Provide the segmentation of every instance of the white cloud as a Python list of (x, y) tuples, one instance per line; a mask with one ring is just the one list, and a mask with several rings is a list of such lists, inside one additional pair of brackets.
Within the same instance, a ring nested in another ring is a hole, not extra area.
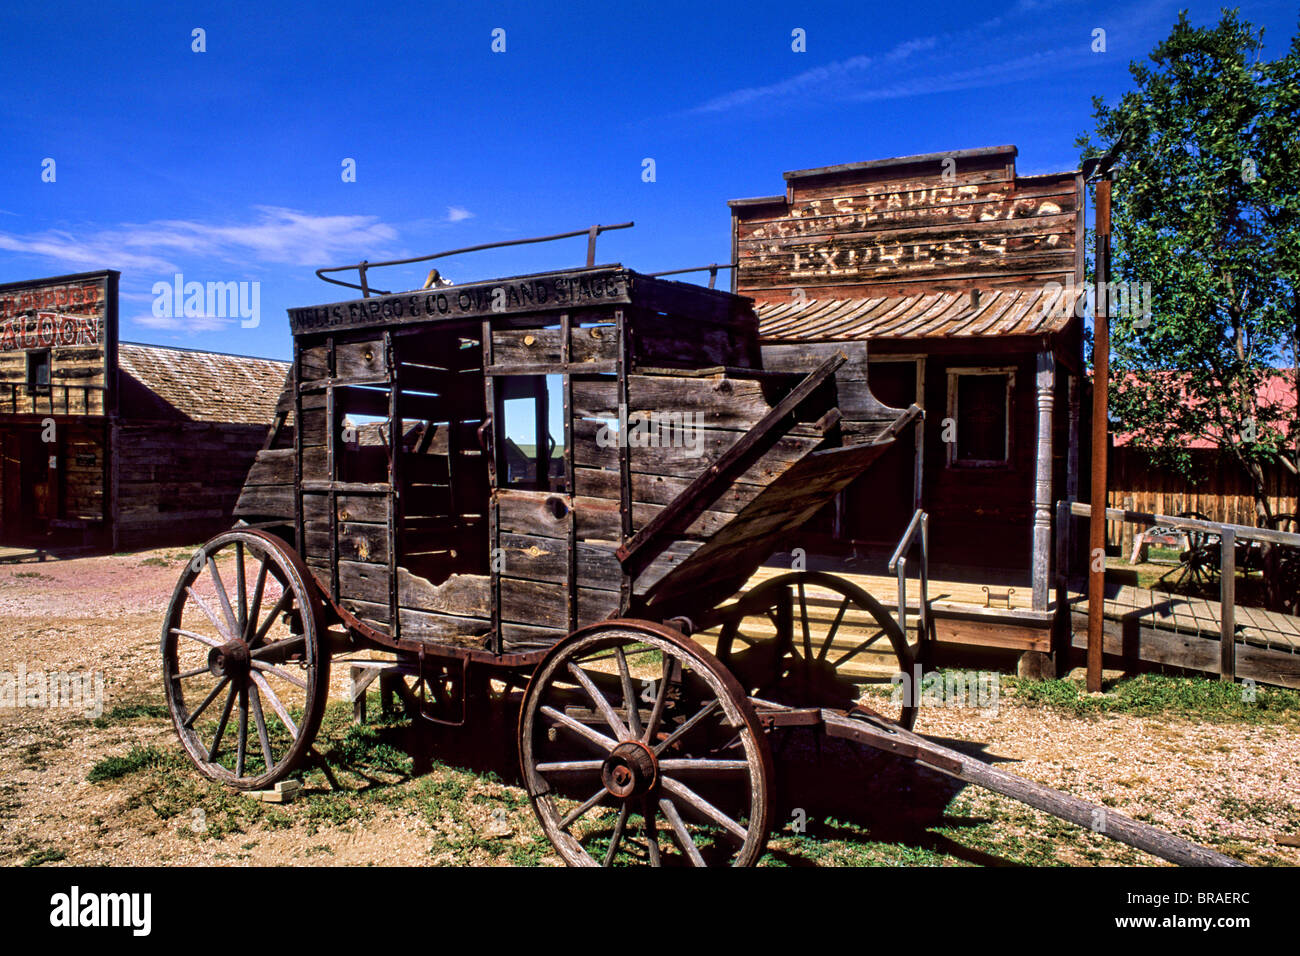
[(151, 311), (130, 317), (130, 321), (138, 325), (154, 329), (198, 333), (227, 330), (235, 327), (241, 320), (237, 317), (225, 317), (204, 315), (198, 316), (156, 316)]
[[(809, 69), (774, 83), (737, 89), (712, 98), (679, 115), (696, 116), (741, 110), (805, 110), (818, 105), (893, 99), (987, 87), (1048, 76), (1096, 62), (1090, 49), (1091, 27), (1099, 11), (1070, 0), (1018, 0), (1002, 14), (949, 33), (919, 37), (901, 42), (885, 53), (853, 56)], [(1148, 0), (1143, 4), (1105, 15), (1112, 38), (1111, 56), (1120, 56), (1115, 37), (1126, 38), (1130, 47), (1147, 27), (1170, 20), (1172, 0)], [(1044, 10), (1059, 7), (1070, 7), (1050, 17), (1041, 16)]]
[(462, 207), (454, 206), (448, 206), (446, 221), (452, 223), (463, 221), (474, 217), (474, 213)]
[(241, 264), (276, 263), (304, 266), (324, 266), (343, 258), (377, 257), (397, 239), (397, 230), (373, 216), (349, 215), (315, 215), (281, 207), (257, 206), (252, 222), (221, 224), (191, 220), (160, 220), (78, 232), (51, 230), (26, 235), (0, 231), (0, 250), (40, 257), (73, 266), (107, 267), (142, 272), (174, 272), (178, 268), (170, 256), (183, 256), (189, 260), (215, 260)]

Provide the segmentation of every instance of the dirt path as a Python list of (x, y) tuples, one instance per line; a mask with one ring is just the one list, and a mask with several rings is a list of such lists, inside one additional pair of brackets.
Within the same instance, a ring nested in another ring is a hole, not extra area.
[[(184, 762), (164, 707), (158, 677), (158, 626), (186, 551), (170, 549), (131, 555), (0, 566), (0, 673), (99, 672), (103, 680), (103, 709), (0, 706), (0, 864), (39, 864), (558, 864), (514, 778), (509, 717), (483, 731), (489, 745), (464, 748), (465, 738), (438, 739), (402, 724), (351, 730), (339, 672), (334, 676), (335, 697), (319, 742), (344, 789), (333, 791), (319, 771), (306, 775), (306, 796), (287, 806), (263, 804), (207, 783)], [(1219, 723), (1160, 715), (1081, 717), (1004, 696), (996, 712), (941, 708), (924, 711), (919, 732), (966, 742), (1018, 772), (1258, 863), (1300, 864), (1300, 849), (1283, 844), (1300, 834), (1300, 726), (1294, 713), (1272, 722)], [(797, 741), (782, 750), (787, 790), (768, 862), (787, 865), (1045, 863), (1151, 863), (1155, 860), (996, 796), (953, 787), (945, 778), (859, 754), (829, 753), (822, 772), (799, 766), (809, 748)]]

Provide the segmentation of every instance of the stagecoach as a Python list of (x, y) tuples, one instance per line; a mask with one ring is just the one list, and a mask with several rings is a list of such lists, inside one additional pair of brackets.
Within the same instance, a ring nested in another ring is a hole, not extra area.
[[(162, 630), (163, 682), (183, 748), (201, 772), (236, 789), (268, 789), (308, 761), (328, 694), (331, 662), (379, 669), (416, 719), (481, 733), (486, 708), (516, 700), (521, 777), (545, 833), (568, 864), (755, 864), (773, 822), (771, 735), (802, 729), (856, 741), (1013, 796), (1087, 826), (1100, 810), (913, 735), (921, 643), (871, 595), (833, 574), (795, 570), (743, 589), (767, 558), (798, 546), (800, 529), (923, 416), (919, 408), (884, 407), (869, 394), (864, 345), (777, 352), (762, 347), (750, 299), (613, 265), (597, 266), (590, 248), (586, 267), (453, 286), (432, 273), (424, 288), (399, 294), (376, 291), (359, 264), (360, 298), (289, 311), (294, 367), (276, 421), (240, 495), (237, 526), (205, 543), (180, 575)], [(1224, 862), (1217, 854), (1109, 812), (1106, 833), (1185, 862)], [(873, 678), (893, 682), (895, 704), (862, 705), (859, 684)]]

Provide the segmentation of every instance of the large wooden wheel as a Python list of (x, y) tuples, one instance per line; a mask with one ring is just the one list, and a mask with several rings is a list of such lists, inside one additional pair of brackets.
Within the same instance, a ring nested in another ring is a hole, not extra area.
[(891, 687), (888, 698), (872, 697), (871, 706), (910, 730), (915, 722), (920, 691), (916, 649), (910, 645), (894, 617), (872, 595), (848, 580), (824, 572), (792, 572), (765, 581), (719, 612), (722, 623), (714, 630), (717, 656), (754, 697), (798, 707), (847, 708), (858, 701), (861, 686), (877, 683)]
[(520, 717), (520, 763), (534, 810), (550, 840), (569, 865), (754, 865), (765, 848), (770, 820), (771, 761), (766, 738), (741, 686), (714, 657), (674, 629), (644, 621), (609, 621), (575, 632), (549, 652), (529, 683)]
[(174, 592), (163, 627), (161, 645), (165, 695), (179, 738), (192, 761), (205, 776), (239, 789), (262, 789), (285, 777), (303, 762), (318, 730), (328, 691), (328, 656), (322, 652), (323, 603), (312, 578), (292, 550), (276, 538), (258, 531), (237, 530), (220, 534), (203, 545), (183, 572)]

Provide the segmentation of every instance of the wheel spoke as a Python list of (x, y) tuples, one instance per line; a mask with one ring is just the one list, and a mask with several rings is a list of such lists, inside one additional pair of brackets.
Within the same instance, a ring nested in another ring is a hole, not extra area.
[(174, 680), (183, 680), (210, 673), (209, 667), (205, 666), (197, 668), (174, 675)]
[(244, 564), (244, 545), (242, 541), (236, 541), (236, 602), (239, 608), (237, 633), (243, 638), (245, 637), (247, 618), (247, 591), (246, 570)]
[(232, 685), (214, 736), (213, 743), (209, 750), (208, 763), (216, 762), (220, 742), (222, 738), (235, 702), (236, 688)]
[(561, 830), (566, 830), (581, 817), (597, 805), (608, 795), (608, 791), (602, 786), (594, 795), (572, 810), (561, 819), (558, 825)]
[(834, 638), (851, 602), (850, 598), (845, 597), (838, 610), (835, 618), (817, 656), (817, 661), (824, 661), (831, 650)]
[(254, 590), (244, 625), (242, 636), (251, 646), (250, 633), (253, 626), (258, 620), (265, 583), (268, 571), (268, 557), (263, 555), (255, 583)]
[(230, 632), (230, 639), (241, 633), (225, 587), (217, 567), (216, 557), (210, 557), (206, 563), (213, 581), (220, 606)]
[(677, 841), (694, 866), (699, 867), (707, 866), (688, 830), (672, 802), (662, 797), (659, 801), (659, 806), (669, 823)]
[(611, 729), (615, 731), (616, 736), (619, 741), (631, 739), (627, 728), (619, 718), (607, 700), (586, 674), (580, 666), (570, 660), (567, 666), (568, 671), (586, 692), (598, 711)]
[(687, 721), (661, 742), (653, 746), (654, 753), (657, 755), (687, 733), (719, 707), (719, 701), (715, 699), (706, 705)]
[(250, 646), (260, 643), (274, 623), (276, 618), (293, 600), (293, 593), (287, 586), (261, 626), (249, 642)]
[(184, 728), (190, 729), (197, 719), (216, 698), (229, 682), (229, 678), (223, 677), (194, 712), (190, 714), (183, 723)]
[(809, 613), (808, 613), (804, 583), (801, 579), (797, 586), (800, 606), (802, 635), (806, 659), (811, 659), (813, 655), (811, 643)]
[(252, 666), (261, 672), (272, 674), (277, 677), (298, 687), (303, 690), (307, 690), (308, 686), (306, 681), (291, 674), (279, 668), (259, 660), (252, 660)]
[(714, 773), (737, 772), (747, 772), (751, 766), (744, 760), (701, 759), (682, 758), (660, 760), (658, 764), (661, 771), (668, 772), (707, 772)]
[(655, 818), (656, 810), (652, 801), (647, 798), (644, 802), (643, 810), (644, 830), (647, 842), (647, 851), (652, 866), (658, 867), (662, 866), (662, 862)]
[[(203, 612), (226, 640), (232, 639), (232, 635), (228, 633), (224, 624), (195, 590), (192, 586), (187, 586), (186, 590), (195, 603)], [(220, 646), (219, 643), (213, 646)]]
[(624, 803), (619, 813), (603, 863), (604, 867), (610, 867), (615, 859), (624, 831), (630, 810), (630, 804)]
[(624, 708), (627, 714), (629, 731), (632, 738), (639, 739), (642, 735), (642, 730), (637, 699), (634, 694), (628, 665), (622, 646), (618, 644), (615, 648), (624, 702)]
[(251, 671), (249, 676), (259, 688), (269, 704), (289, 730), (292, 737), (296, 740), (299, 734), (297, 726), (280, 700), (262, 676), (255, 671)]
[(537, 763), (534, 768), (539, 772), (545, 773), (556, 772), (601, 772), (605, 762), (601, 760), (575, 760), (573, 761), (560, 761)]
[(595, 746), (605, 753), (612, 751), (617, 745), (618, 741), (608, 737), (585, 724), (563, 713), (548, 705), (544, 705), (540, 710), (542, 714), (570, 730)]
[(654, 735), (658, 730), (665, 705), (670, 682), (670, 665), (666, 657), (663, 662), (660, 684), (657, 690), (656, 697), (643, 737), (643, 741), (647, 746), (651, 745)]
[(263, 754), (267, 772), (271, 770), (275, 765), (271, 746), (263, 712), (260, 701), (260, 694), (255, 684), (249, 687), (254, 717), (258, 733), (259, 741)]
[(738, 823), (703, 797), (680, 782), (670, 777), (661, 777), (661, 785), (666, 792), (689, 805), (699, 813), (719, 824), (729, 833), (743, 843), (747, 839), (748, 831)]
[(832, 668), (837, 668), (846, 661), (868, 649), (882, 637), (886, 635), (883, 630), (878, 632), (873, 636), (846, 653), (831, 664)]
[(244, 771), (248, 732), (248, 717), (249, 713), (248, 692), (247, 687), (239, 689), (239, 718), (235, 777), (244, 777)]
[(202, 634), (185, 629), (175, 628), (171, 628), (171, 633), (189, 638), (205, 645), (209, 647), (218, 648), (222, 646), (223, 642)]

